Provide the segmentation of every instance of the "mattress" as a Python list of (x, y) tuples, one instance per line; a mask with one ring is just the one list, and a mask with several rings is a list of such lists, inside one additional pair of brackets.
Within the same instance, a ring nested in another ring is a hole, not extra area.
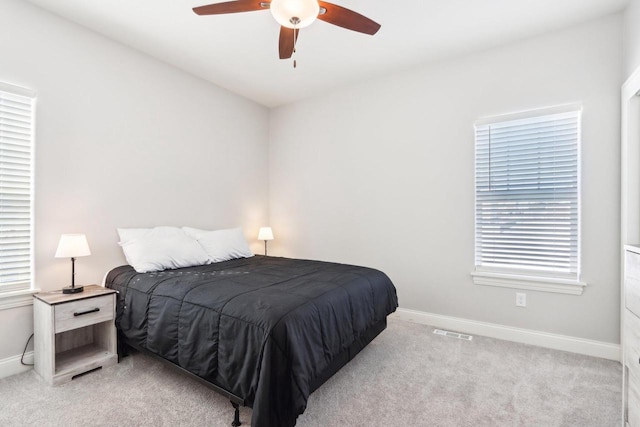
[(253, 408), (252, 427), (286, 427), (295, 425), (296, 418), (305, 410), (309, 395), (325, 378), (328, 372), (334, 372), (351, 358), (349, 349), (362, 347), (372, 339), (371, 332), (386, 324), (386, 317), (397, 308), (396, 289), (388, 277), (378, 270), (350, 265), (273, 257), (256, 256), (214, 264), (150, 273), (138, 273), (130, 266), (116, 267), (107, 276), (105, 285), (118, 291), (116, 325), (127, 341), (162, 357), (243, 399), (246, 405)]

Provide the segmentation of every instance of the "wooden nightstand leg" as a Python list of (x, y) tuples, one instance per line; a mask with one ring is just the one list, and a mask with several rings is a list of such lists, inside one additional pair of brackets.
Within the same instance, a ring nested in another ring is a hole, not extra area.
[(54, 326), (54, 313), (51, 306), (34, 298), (34, 369), (50, 386), (53, 382), (53, 377), (55, 370), (55, 350), (54, 341), (55, 337), (53, 328)]

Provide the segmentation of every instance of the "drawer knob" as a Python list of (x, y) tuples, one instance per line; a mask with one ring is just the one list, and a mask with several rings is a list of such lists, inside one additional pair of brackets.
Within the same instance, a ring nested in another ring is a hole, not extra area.
[(100, 308), (94, 308), (89, 310), (81, 312), (74, 312), (74, 317), (80, 316), (100, 311)]

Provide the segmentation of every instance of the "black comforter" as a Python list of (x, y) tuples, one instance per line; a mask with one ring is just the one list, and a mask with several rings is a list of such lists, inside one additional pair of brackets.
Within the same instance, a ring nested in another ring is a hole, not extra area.
[(384, 273), (368, 268), (324, 262), (256, 256), (251, 258), (161, 272), (140, 274), (128, 265), (116, 268), (107, 275), (106, 286), (119, 290), (116, 325), (132, 344), (147, 349), (244, 399), (246, 404), (253, 408), (252, 427), (286, 427), (295, 425), (296, 417), (305, 411), (307, 400), (319, 378), (335, 358), (363, 337), (367, 330), (385, 320), (398, 306), (395, 287)]

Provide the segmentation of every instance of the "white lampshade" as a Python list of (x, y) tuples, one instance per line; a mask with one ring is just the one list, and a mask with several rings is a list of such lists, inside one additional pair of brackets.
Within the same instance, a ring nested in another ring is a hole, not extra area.
[(303, 28), (308, 26), (316, 20), (320, 11), (320, 7), (317, 0), (272, 0), (270, 3), (270, 11), (277, 22), (281, 25), (288, 28)]
[(261, 227), (259, 231), (258, 239), (261, 240), (273, 240), (274, 238), (273, 233), (271, 227)]
[(91, 255), (91, 254), (85, 234), (64, 234), (61, 235), (55, 256), (57, 258), (73, 258)]

